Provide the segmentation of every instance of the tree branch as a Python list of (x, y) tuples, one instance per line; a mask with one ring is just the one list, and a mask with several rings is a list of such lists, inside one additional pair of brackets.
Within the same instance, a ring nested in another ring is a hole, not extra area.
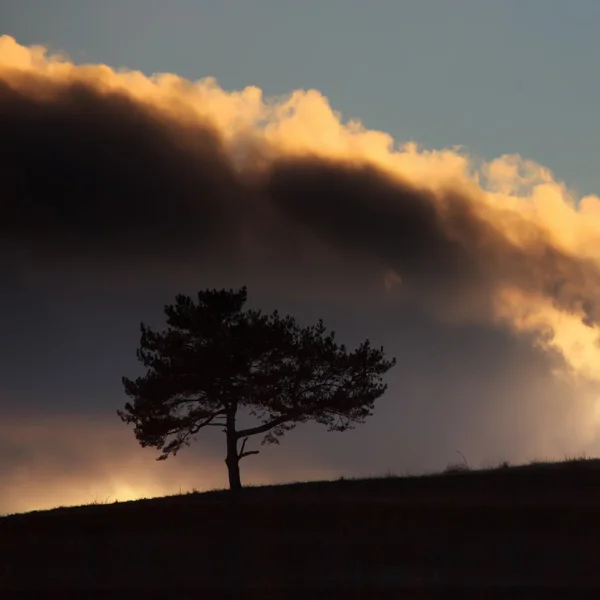
[(240, 460), (245, 457), (251, 455), (257, 454), (260, 452), (257, 450), (244, 452), (245, 447), (247, 442), (249, 438), (245, 437), (242, 443), (242, 445), (240, 451), (238, 455), (238, 460)]
[(255, 451), (248, 451), (243, 453), (238, 456), (238, 460), (240, 460), (245, 457), (248, 456), (252, 455), (259, 454), (259, 451), (257, 450), (253, 450)]
[(294, 417), (298, 416), (302, 413), (299, 411), (291, 411), (259, 426), (239, 431), (236, 434), (237, 438), (247, 437), (267, 432), (281, 424), (294, 419)]
[(203, 421), (195, 424), (191, 429), (190, 427), (190, 432), (192, 435), (199, 432), (198, 431), (202, 428), (209, 425), (218, 426), (223, 426), (222, 424), (212, 423), (215, 418), (221, 415), (225, 415), (227, 410), (223, 409), (214, 413), (209, 417)]

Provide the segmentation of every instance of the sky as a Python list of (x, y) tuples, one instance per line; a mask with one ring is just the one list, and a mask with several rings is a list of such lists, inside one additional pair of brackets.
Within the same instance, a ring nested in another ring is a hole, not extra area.
[(157, 451), (141, 447), (115, 413), (126, 401), (120, 377), (142, 373), (135, 357), (141, 320), (158, 328), (164, 324), (162, 309), (175, 295), (207, 288), (248, 286), (250, 306), (291, 313), (306, 325), (321, 317), (350, 346), (368, 338), (399, 360), (387, 379), (390, 387), (367, 423), (348, 433), (327, 433), (316, 425), (303, 425), (241, 464), (245, 483), (263, 483), (438, 470), (465, 455), (473, 466), (599, 453), (600, 207), (597, 155), (599, 82), (594, 76), (600, 49), (594, 30), (600, 10), (596, 2), (444, 0), (349, 2), (136, 1), (24, 1), (0, 8), (0, 113), (2, 186), (0, 336), (0, 514), (105, 499), (118, 500), (227, 486), (223, 439), (213, 430), (169, 461), (156, 462)]

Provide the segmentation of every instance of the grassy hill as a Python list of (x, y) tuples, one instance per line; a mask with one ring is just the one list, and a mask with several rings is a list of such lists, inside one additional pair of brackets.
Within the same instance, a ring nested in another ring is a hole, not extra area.
[[(375, 597), (375, 593), (395, 595), (402, 588), (430, 593), (452, 585), (479, 589), (496, 585), (496, 593), (513, 598), (519, 588), (529, 598), (536, 587), (600, 588), (600, 460), (589, 459), (472, 471), (458, 467), (437, 475), (326, 481), (246, 488), (238, 499), (225, 491), (195, 493), (145, 500), (57, 509), (0, 517), (0, 598), (18, 590), (104, 591), (107, 597), (129, 597), (136, 591), (183, 598), (188, 590), (256, 591), (256, 597), (315, 597), (315, 590), (335, 590), (344, 597)], [(547, 588), (540, 597), (549, 597)]]

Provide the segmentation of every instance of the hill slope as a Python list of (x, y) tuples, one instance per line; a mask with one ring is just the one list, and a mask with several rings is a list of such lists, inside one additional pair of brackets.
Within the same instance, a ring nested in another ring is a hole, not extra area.
[(131, 502), (58, 509), (0, 518), (0, 596), (3, 590), (139, 590), (230, 589), (235, 588), (276, 589), (289, 586), (296, 591), (319, 587), (387, 589), (449, 585), (474, 586), (600, 586), (600, 461), (588, 460), (416, 477), (315, 482), (245, 489), (239, 500), (224, 492), (210, 492)]

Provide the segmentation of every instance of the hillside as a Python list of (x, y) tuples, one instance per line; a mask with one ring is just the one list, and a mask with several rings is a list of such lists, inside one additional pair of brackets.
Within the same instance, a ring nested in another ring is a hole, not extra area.
[(225, 491), (192, 494), (132, 502), (55, 509), (0, 518), (0, 597), (17, 590), (104, 590), (109, 598), (118, 590), (126, 594), (136, 591), (166, 592), (182, 598), (190, 589), (255, 589), (259, 597), (270, 597), (257, 590), (288, 590), (309, 594), (309, 590), (332, 588), (360, 594), (365, 588), (382, 593), (403, 588), (434, 590), (442, 586), (497, 586), (514, 588), (507, 597), (515, 597), (515, 589), (533, 586), (600, 587), (600, 460), (582, 460), (423, 476), (319, 482), (247, 488), (238, 500)]

